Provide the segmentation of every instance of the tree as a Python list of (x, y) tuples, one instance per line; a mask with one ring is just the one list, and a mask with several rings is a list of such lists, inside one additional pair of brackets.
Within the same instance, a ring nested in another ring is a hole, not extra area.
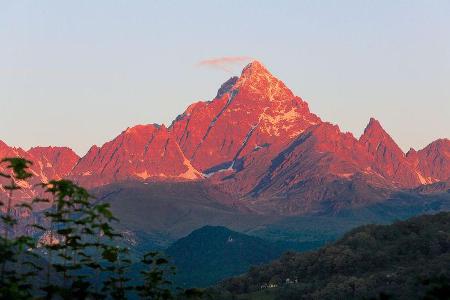
[[(141, 261), (147, 268), (140, 274), (142, 278), (135, 280), (143, 284), (132, 285), (129, 275), (130, 266), (134, 263), (129, 256), (128, 248), (121, 246), (121, 235), (114, 228), (111, 222), (118, 222), (107, 203), (96, 202), (86, 189), (69, 180), (51, 180), (40, 185), (44, 188), (44, 195), (49, 197), (36, 198), (30, 203), (13, 204), (14, 193), (21, 189), (21, 183), (33, 176), (28, 170), (32, 162), (21, 158), (6, 158), (0, 161), (6, 165), (7, 173), (0, 173), (0, 176), (10, 181), (2, 187), (8, 192), (7, 204), (0, 202), (2, 225), (0, 256), (0, 299), (32, 299), (36, 298), (55, 299), (127, 299), (130, 293), (138, 294), (142, 299), (172, 299), (179, 296), (185, 299), (199, 299), (203, 296), (202, 291), (194, 289), (183, 291), (176, 297), (173, 293), (172, 283), (167, 279), (174, 271), (168, 260), (156, 251), (145, 254)], [(34, 204), (42, 202), (49, 203), (49, 208), (44, 211), (42, 222), (30, 225), (38, 235), (28, 234), (21, 234), (14, 231), (20, 220), (14, 216), (14, 210), (25, 209), (32, 213)], [(46, 237), (38, 241), (39, 235)]]

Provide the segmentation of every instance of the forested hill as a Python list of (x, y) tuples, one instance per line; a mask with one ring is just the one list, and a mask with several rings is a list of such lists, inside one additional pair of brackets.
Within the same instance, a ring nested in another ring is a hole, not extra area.
[(389, 225), (366, 225), (353, 230), (336, 242), (313, 252), (299, 253), (288, 253), (270, 264), (253, 268), (246, 275), (230, 279), (221, 284), (215, 297), (227, 299), (239, 294), (238, 299), (397, 299), (450, 299), (450, 212), (433, 215), (425, 215)]
[(278, 258), (281, 254), (289, 249), (302, 250), (307, 250), (314, 246), (313, 244), (297, 244), (267, 241), (260, 238), (251, 236), (233, 231), (221, 226), (206, 226), (192, 232), (192, 233), (176, 242), (165, 251), (176, 266), (177, 270), (174, 280), (176, 284), (184, 288), (196, 286), (197, 287), (210, 286), (226, 278), (247, 272), (251, 266), (260, 265)]

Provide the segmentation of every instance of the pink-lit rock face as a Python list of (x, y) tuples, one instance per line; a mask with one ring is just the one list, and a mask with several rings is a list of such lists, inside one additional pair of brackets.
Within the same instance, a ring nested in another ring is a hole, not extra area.
[(309, 111), (308, 105), (301, 98), (297, 97), (279, 80), (272, 75), (261, 63), (255, 61), (245, 67), (239, 78), (232, 78), (221, 87), (216, 98), (210, 102), (200, 102), (192, 105), (172, 123), (171, 128), (185, 154), (192, 162), (195, 167), (203, 171), (222, 165), (231, 164), (240, 158), (250, 153), (256, 148), (275, 144), (282, 145), (287, 143), (310, 126), (320, 123), (320, 119)]
[(28, 152), (34, 159), (33, 161), (39, 165), (48, 178), (55, 179), (59, 179), (67, 177), (73, 168), (80, 158), (73, 150), (67, 147), (35, 147), (31, 148)]
[[(142, 181), (161, 180), (171, 181), (204, 180), (204, 186), (214, 192), (214, 196), (235, 204), (239, 201), (257, 205), (254, 209), (290, 214), (315, 211), (325, 205), (338, 209), (346, 205), (360, 205), (385, 198), (389, 191), (405, 188), (413, 188), (426, 184), (450, 181), (450, 139), (439, 139), (418, 152), (412, 149), (406, 154), (402, 151), (377, 120), (372, 118), (359, 140), (349, 133), (341, 132), (338, 126), (325, 122), (309, 111), (308, 104), (286, 87), (283, 82), (274, 77), (260, 62), (254, 61), (244, 68), (240, 77), (232, 77), (220, 87), (213, 101), (192, 103), (167, 129), (164, 125), (139, 125), (127, 129), (115, 138), (100, 147), (94, 145), (83, 158), (79, 158), (70, 148), (56, 147), (37, 147), (26, 151), (0, 143), (0, 157), (21, 156), (34, 161), (31, 171), (35, 176), (34, 183), (67, 177), (90, 188), (126, 180)], [(23, 198), (31, 198), (36, 192), (31, 185), (23, 187)]]
[[(26, 199), (30, 199), (37, 196), (42, 193), (42, 189), (34, 186), (39, 183), (45, 183), (52, 179), (60, 179), (67, 176), (79, 159), (78, 155), (69, 148), (65, 147), (36, 147), (26, 151), (20, 148), (10, 147), (0, 140), (0, 158), (11, 157), (21, 157), (33, 162), (30, 168), (30, 172), (34, 176), (27, 182), (18, 182), (22, 189), (14, 192), (14, 200)], [(9, 170), (6, 167), (6, 163), (0, 164), (0, 172), (10, 174)], [(6, 193), (3, 187), (0, 187), (0, 191), (4, 194), (1, 196), (5, 197)], [(6, 184), (8, 180), (3, 178), (2, 178), (0, 183)]]
[(203, 176), (192, 166), (181, 150), (176, 141), (166, 127), (157, 125), (139, 125), (128, 129), (123, 132), (113, 140), (105, 144), (101, 147), (94, 146), (89, 151), (79, 162), (71, 173), (70, 177), (84, 185), (91, 187), (119, 181), (128, 180), (166, 179), (187, 180), (199, 179)]
[(433, 182), (445, 181), (450, 182), (450, 139), (438, 139), (427, 146), (423, 149), (417, 152), (408, 152), (407, 156), (417, 171), (420, 175), (420, 180), (422, 184), (435, 183)]
[(372, 156), (366, 152), (365, 148), (351, 133), (342, 133), (337, 126), (323, 122), (307, 129), (282, 150), (273, 158), (268, 160), (262, 155), (257, 156), (251, 155), (245, 158), (244, 165), (249, 165), (240, 171), (217, 182), (224, 191), (229, 191), (237, 186), (241, 187), (239, 192), (254, 198), (269, 202), (273, 199), (283, 199), (275, 211), (287, 214), (312, 211), (325, 199), (329, 199), (341, 196), (348, 200), (348, 183), (354, 182), (356, 186), (351, 200), (355, 203), (366, 201), (366, 203), (380, 199), (385, 194), (379, 193), (370, 194), (367, 190), (371, 187), (388, 187), (390, 182), (382, 178), (371, 169)]
[(406, 187), (416, 186), (421, 183), (419, 176), (406, 158), (406, 156), (392, 138), (385, 131), (377, 120), (371, 118), (371, 119), (359, 141), (366, 147), (366, 151), (372, 156), (372, 162), (371, 166), (373, 170), (385, 178), (392, 181), (395, 184), (399, 186)]

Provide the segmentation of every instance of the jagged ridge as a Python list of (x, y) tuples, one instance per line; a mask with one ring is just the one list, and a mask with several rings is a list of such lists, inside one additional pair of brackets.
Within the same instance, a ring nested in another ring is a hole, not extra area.
[[(317, 116), (309, 111), (308, 104), (298, 97), (259, 62), (255, 60), (244, 68), (240, 77), (232, 77), (221, 86), (213, 101), (194, 103), (173, 121), (169, 129), (162, 125), (140, 125), (129, 128), (114, 139), (99, 147), (94, 145), (83, 158), (79, 158), (71, 149), (58, 147), (37, 147), (26, 151), (0, 143), (0, 156), (22, 156), (36, 162), (32, 169), (38, 181), (45, 181), (51, 178), (68, 177), (90, 188), (121, 181), (132, 180), (146, 181), (153, 180), (205, 180), (233, 198), (262, 202), (274, 199), (287, 199), (281, 204), (283, 213), (295, 213), (315, 210), (325, 205), (342, 206), (337, 198), (342, 197), (353, 203), (376, 200), (385, 197), (385, 190), (416, 187), (420, 185), (450, 181), (450, 139), (437, 140), (420, 151), (411, 150), (406, 154), (402, 151), (377, 120), (371, 119), (362, 136), (357, 140), (351, 133), (342, 133), (337, 126), (324, 122)], [(30, 186), (26, 198), (36, 194)]]

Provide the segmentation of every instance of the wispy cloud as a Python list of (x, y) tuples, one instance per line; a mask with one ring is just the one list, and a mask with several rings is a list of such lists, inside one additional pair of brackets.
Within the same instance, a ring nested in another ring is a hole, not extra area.
[(203, 60), (197, 63), (197, 66), (205, 67), (209, 67), (224, 70), (222, 71), (230, 72), (231, 70), (230, 68), (234, 65), (236, 65), (241, 64), (245, 62), (249, 62), (253, 58), (246, 56), (227, 56), (223, 57), (215, 58)]

